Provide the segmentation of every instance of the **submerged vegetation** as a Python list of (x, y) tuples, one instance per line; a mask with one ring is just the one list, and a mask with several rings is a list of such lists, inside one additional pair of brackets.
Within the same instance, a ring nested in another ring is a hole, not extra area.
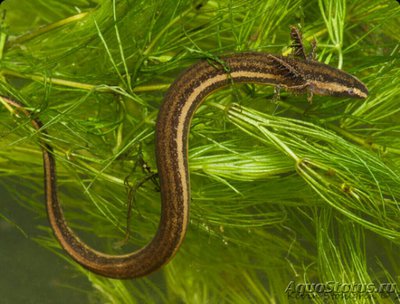
[[(146, 175), (134, 166), (141, 157), (155, 170), (154, 141), (155, 119), (165, 91), (181, 71), (201, 58), (217, 58), (221, 55), (249, 50), (290, 55), (289, 25), (300, 25), (305, 41), (318, 40), (317, 59), (361, 78), (371, 93), (366, 101), (315, 96), (311, 105), (305, 96), (282, 92), (280, 100), (273, 101), (274, 88), (255, 85), (235, 86), (213, 93), (193, 118), (189, 149), (192, 197), (190, 223), (186, 238), (176, 257), (162, 270), (145, 278), (126, 281), (111, 280), (89, 273), (64, 254), (47, 226), (35, 241), (60, 255), (69, 266), (67, 271), (79, 273), (91, 282), (93, 288), (86, 291), (108, 303), (286, 303), (291, 301), (286, 291), (289, 283), (337, 282), (369, 284), (398, 283), (400, 241), (400, 174), (399, 105), (400, 88), (399, 27), (400, 8), (395, 1), (295, 0), (230, 0), (221, 1), (129, 0), (74, 0), (64, 4), (57, 0), (13, 1), (6, 0), (0, 8), (5, 13), (1, 22), (0, 53), (0, 94), (20, 101), (42, 120), (49, 136), (46, 140), (55, 149), (62, 204), (71, 227), (86, 241), (96, 248), (112, 253), (128, 252), (145, 244), (155, 233), (159, 219), (160, 200), (156, 185), (149, 182), (137, 190), (131, 222), (132, 234), (127, 248), (114, 248), (124, 236), (127, 211), (127, 190)], [(3, 105), (0, 114), (2, 124), (0, 158), (1, 184), (34, 214), (44, 217), (42, 164), (37, 132), (29, 126), (29, 119), (14, 115)], [(15, 191), (16, 177), (25, 179), (28, 193)], [(10, 220), (6, 212), (0, 208), (0, 220)], [(318, 296), (311, 300), (323, 304), (324, 299)]]

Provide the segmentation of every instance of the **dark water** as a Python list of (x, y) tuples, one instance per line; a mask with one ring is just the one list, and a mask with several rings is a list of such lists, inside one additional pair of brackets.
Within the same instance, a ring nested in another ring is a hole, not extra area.
[(39, 219), (35, 213), (25, 208), (13, 200), (4, 188), (0, 188), (0, 213), (11, 221), (17, 224), (23, 229), (24, 233), (17, 228), (0, 217), (0, 304), (59, 303), (88, 303), (88, 295), (86, 292), (91, 290), (89, 283), (81, 277), (74, 278), (72, 272), (65, 268), (67, 264), (61, 260), (58, 256), (37, 244), (32, 238), (46, 233), (37, 229), (38, 225), (48, 226), (47, 220), (44, 217)]

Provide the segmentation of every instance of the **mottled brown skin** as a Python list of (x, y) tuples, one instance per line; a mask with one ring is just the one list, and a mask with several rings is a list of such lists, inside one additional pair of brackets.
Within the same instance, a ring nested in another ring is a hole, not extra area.
[[(132, 253), (123, 255), (109, 255), (94, 250), (81, 241), (67, 225), (58, 199), (55, 161), (51, 147), (42, 140), (45, 180), (46, 201), (49, 220), (55, 235), (64, 249), (73, 259), (86, 268), (96, 273), (110, 278), (125, 279), (144, 276), (158, 269), (169, 261), (176, 253), (184, 238), (189, 218), (190, 186), (187, 157), (188, 147), (188, 138), (191, 120), (196, 110), (206, 97), (214, 91), (235, 83), (253, 83), (273, 85), (298, 92), (326, 95), (361, 98), (365, 98), (368, 92), (365, 86), (356, 78), (342, 71), (314, 61), (303, 59), (297, 59), (261, 53), (244, 53), (221, 58), (224, 65), (202, 61), (192, 66), (177, 79), (168, 90), (158, 116), (156, 130), (156, 157), (161, 190), (161, 217), (156, 236), (148, 245)], [(43, 134), (45, 130), (41, 130), (41, 122), (36, 118), (32, 120), (34, 127)], [(6, 102), (22, 110), (22, 105), (7, 98), (2, 97)], [(29, 112), (23, 111), (28, 117)]]

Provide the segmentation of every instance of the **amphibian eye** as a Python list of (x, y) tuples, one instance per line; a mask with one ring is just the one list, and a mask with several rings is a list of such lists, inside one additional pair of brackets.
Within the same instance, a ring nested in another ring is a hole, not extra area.
[(354, 91), (351, 87), (350, 89), (347, 89), (347, 93), (350, 95), (354, 95)]

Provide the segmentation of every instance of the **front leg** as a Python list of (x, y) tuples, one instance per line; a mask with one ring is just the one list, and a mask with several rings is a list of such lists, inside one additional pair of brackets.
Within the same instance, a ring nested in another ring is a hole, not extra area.
[(272, 100), (273, 102), (278, 103), (276, 102), (280, 101), (280, 97), (281, 87), (280, 85), (276, 85), (275, 87), (274, 85), (274, 94)]
[(292, 42), (291, 46), (294, 50), (294, 57), (296, 57), (307, 60), (307, 58), (303, 42), (302, 35), (300, 31), (297, 27), (293, 26), (290, 27), (291, 31), (290, 34)]
[(291, 26), (291, 32), (290, 34), (292, 41), (291, 47), (294, 49), (294, 57), (307, 60), (314, 61), (316, 60), (316, 53), (317, 43), (315, 39), (314, 38), (311, 42), (311, 50), (310, 54), (306, 55), (306, 53), (304, 45), (301, 31), (296, 27), (295, 26)]
[(305, 83), (305, 84), (289, 86), (288, 86), (285, 88), (289, 91), (295, 92), (293, 93), (307, 94), (307, 99), (310, 104), (312, 103), (313, 95), (312, 89), (311, 91), (310, 89), (310, 85), (309, 83)]
[(310, 54), (309, 54), (307, 59), (312, 61), (316, 61), (316, 54), (317, 42), (315, 38), (314, 38), (311, 43), (311, 50)]
[(275, 55), (268, 54), (268, 58), (272, 60), (280, 70), (285, 71), (287, 71), (287, 75), (291, 75), (291, 78), (304, 80), (301, 74), (292, 66), (288, 63), (278, 57), (274, 56)]

